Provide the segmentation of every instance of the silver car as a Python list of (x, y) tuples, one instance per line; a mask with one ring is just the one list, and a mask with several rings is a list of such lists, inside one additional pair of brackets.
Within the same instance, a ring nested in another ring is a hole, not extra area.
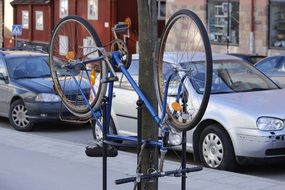
[(255, 64), (255, 67), (261, 71), (265, 74), (281, 87), (284, 88), (285, 88), (285, 56), (271, 56), (262, 60)]
[[(285, 95), (285, 89), (281, 89), (263, 74), (252, 66), (235, 57), (227, 55), (213, 55), (214, 65), (212, 91), (208, 107), (204, 116), (199, 125), (187, 133), (187, 142), (188, 150), (194, 153), (196, 160), (200, 160), (205, 166), (218, 169), (233, 170), (240, 164), (249, 158), (262, 160), (265, 159), (285, 158), (285, 131), (284, 127), (285, 111), (284, 113), (285, 102), (282, 101)], [(115, 83), (111, 127), (113, 132), (122, 135), (136, 135), (137, 116), (136, 103), (138, 97), (124, 76), (121, 76), (121, 79)], [(129, 71), (134, 78), (138, 79), (138, 56), (134, 54)], [(195, 89), (193, 84), (193, 96), (200, 97), (199, 89)]]

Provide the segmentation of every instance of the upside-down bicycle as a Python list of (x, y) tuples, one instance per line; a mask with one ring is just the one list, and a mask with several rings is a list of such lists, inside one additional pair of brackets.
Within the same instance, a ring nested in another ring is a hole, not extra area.
[[(141, 144), (152, 146), (159, 147), (161, 154), (161, 163), (163, 163), (165, 153), (168, 148), (172, 146), (169, 137), (175, 131), (186, 131), (195, 127), (200, 121), (206, 109), (209, 100), (212, 78), (212, 57), (210, 45), (207, 33), (202, 23), (196, 14), (189, 10), (184, 9), (177, 12), (170, 18), (166, 25), (162, 35), (157, 57), (157, 63), (154, 63), (154, 84), (160, 112), (156, 112), (127, 70), (130, 64), (130, 56), (126, 45), (123, 40), (119, 39), (120, 33), (125, 32), (127, 28), (126, 24), (121, 23), (114, 26), (113, 31), (115, 39), (106, 45), (103, 46), (95, 30), (87, 21), (80, 17), (76, 16), (68, 16), (64, 18), (58, 23), (53, 32), (50, 44), (49, 62), (56, 93), (60, 96), (64, 105), (71, 113), (80, 118), (87, 120), (91, 118), (95, 121), (94, 125), (105, 132), (103, 143), (120, 140), (134, 142), (138, 142), (138, 138), (126, 136), (121, 136), (116, 134), (110, 133), (108, 128), (111, 117), (113, 86), (114, 81), (118, 80), (116, 72), (121, 72), (126, 77), (155, 122), (160, 129), (161, 137), (159, 140), (141, 140)], [(148, 174), (139, 174), (139, 180), (150, 179), (167, 175), (173, 175), (178, 176), (182, 173), (187, 173), (192, 171), (201, 170), (198, 168), (181, 168), (174, 171), (162, 172), (163, 164), (160, 164), (158, 171)], [(138, 181), (138, 173), (136, 177), (122, 179), (115, 182), (118, 184), (134, 181)], [(105, 106), (101, 106), (103, 98)], [(72, 87), (76, 84), (76, 88)]]

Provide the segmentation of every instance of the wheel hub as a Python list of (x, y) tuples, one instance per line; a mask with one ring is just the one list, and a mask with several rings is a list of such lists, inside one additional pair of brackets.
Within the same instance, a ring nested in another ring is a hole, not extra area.
[(210, 133), (205, 136), (202, 147), (203, 157), (206, 163), (209, 167), (216, 168), (221, 164), (223, 157), (224, 152), (223, 147), (222, 141), (220, 139), (217, 135), (213, 133)]

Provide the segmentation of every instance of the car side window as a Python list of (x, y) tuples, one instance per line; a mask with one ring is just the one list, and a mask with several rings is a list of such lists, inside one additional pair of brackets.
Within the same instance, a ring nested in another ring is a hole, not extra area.
[[(132, 60), (132, 62), (129, 68), (128, 67), (128, 71), (137, 84), (138, 84), (138, 74), (139, 70), (138, 66), (139, 68), (138, 60)], [(127, 79), (123, 74), (122, 77), (120, 80), (119, 88), (121, 88), (129, 90), (133, 90), (133, 89), (131, 85)]]
[(269, 58), (260, 63), (256, 65), (257, 69), (258, 69), (263, 72), (265, 73), (268, 72), (272, 72), (276, 70), (277, 69), (277, 65), (280, 59), (280, 57), (272, 57), (274, 58)]
[(280, 62), (278, 70), (280, 72), (285, 72), (285, 57), (283, 58), (282, 59)]
[(0, 58), (0, 73), (3, 73), (4, 77), (5, 75), (6, 77), (7, 73), (4, 60)]

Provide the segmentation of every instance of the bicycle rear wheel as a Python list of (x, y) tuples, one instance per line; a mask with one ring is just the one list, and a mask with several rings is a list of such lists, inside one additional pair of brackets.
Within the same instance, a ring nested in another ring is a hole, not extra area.
[[(100, 82), (102, 78), (106, 78), (107, 72), (106, 64), (102, 61), (90, 61), (102, 55), (100, 48), (102, 45), (95, 31), (89, 23), (81, 17), (75, 16), (67, 16), (58, 23), (53, 32), (50, 44), (49, 57), (49, 63), (56, 93), (60, 96), (65, 107), (73, 114), (82, 118), (89, 118), (91, 115), (91, 109), (97, 110), (100, 107), (102, 98), (106, 92), (107, 84)], [(88, 64), (84, 64), (88, 61)]]
[[(202, 22), (196, 14), (189, 10), (180, 10), (171, 17), (165, 27), (162, 36), (157, 59), (159, 61), (155, 65), (155, 83), (157, 99), (161, 109), (163, 110), (163, 105), (166, 104), (166, 112), (168, 116), (167, 122), (172, 126), (181, 131), (189, 130), (195, 127), (201, 120), (205, 112), (209, 100), (212, 80), (212, 56), (211, 49), (207, 33)], [(171, 77), (169, 84), (167, 97), (164, 97), (164, 92), (167, 85), (166, 81)]]

